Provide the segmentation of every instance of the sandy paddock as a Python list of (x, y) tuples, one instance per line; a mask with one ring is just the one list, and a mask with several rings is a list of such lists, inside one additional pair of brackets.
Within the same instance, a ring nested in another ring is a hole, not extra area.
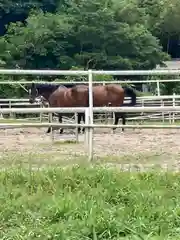
[[(134, 163), (152, 164), (151, 163), (163, 165), (163, 164), (167, 164), (171, 166), (179, 166), (180, 158), (180, 130), (154, 130), (150, 129), (144, 130), (137, 130), (128, 129), (123, 133), (118, 129), (114, 135), (109, 129), (96, 129), (94, 136), (94, 153), (96, 158), (103, 159), (109, 163), (118, 164), (122, 162), (127, 163), (129, 162)], [(59, 157), (64, 156), (67, 160), (74, 156), (78, 157), (81, 156), (86, 156), (87, 150), (83, 140), (84, 140), (84, 134), (79, 135), (80, 143), (76, 144), (69, 143), (63, 144), (63, 141), (75, 139), (75, 135), (71, 131), (68, 135), (69, 129), (63, 135), (59, 135), (57, 130), (54, 135), (54, 144), (52, 144), (50, 135), (44, 133), (46, 129), (37, 129), (33, 128), (31, 129), (14, 129), (0, 130), (0, 143), (1, 159), (5, 156), (11, 154), (19, 154), (23, 155), (28, 153), (44, 154), (43, 156), (49, 155)]]

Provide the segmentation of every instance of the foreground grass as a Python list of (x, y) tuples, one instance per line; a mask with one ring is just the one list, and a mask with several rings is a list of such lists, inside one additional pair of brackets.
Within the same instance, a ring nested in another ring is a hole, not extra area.
[[(72, 165), (87, 163), (87, 154), (76, 154), (75, 150), (78, 144), (62, 142), (54, 144), (52, 148), (48, 145), (42, 152), (38, 151), (25, 151), (21, 153), (13, 150), (12, 151), (8, 150), (1, 153), (0, 160), (0, 168), (4, 169), (17, 167), (29, 169), (31, 168), (35, 169), (39, 169), (51, 167), (61, 167), (74, 166)], [(110, 167), (117, 168), (123, 171), (149, 171), (153, 170), (166, 171), (178, 171), (180, 170), (179, 166), (180, 156), (176, 155), (158, 154), (152, 152), (149, 154), (145, 153), (131, 155), (133, 154), (127, 154), (119, 156), (106, 156), (102, 157), (98, 156), (94, 156), (92, 164), (95, 165), (101, 165)], [(69, 150), (69, 146), (74, 147), (74, 150), (70, 152)]]
[(32, 172), (17, 168), (0, 173), (0, 239), (16, 240), (23, 239), (56, 239), (60, 240), (67, 239), (81, 240), (88, 239), (118, 239), (149, 239), (153, 240), (164, 239), (180, 239), (180, 174), (165, 173), (161, 174), (153, 173), (124, 173), (113, 170), (108, 170), (97, 167), (92, 168), (83, 166), (65, 169), (52, 169)]
[[(20, 168), (33, 169), (37, 170), (38, 169), (53, 167), (66, 167), (73, 166), (77, 164), (84, 164), (88, 162), (87, 159), (88, 157), (86, 151), (76, 153), (76, 149), (79, 144), (69, 141), (61, 142), (63, 143), (57, 141), (56, 143), (51, 145), (43, 143), (38, 147), (34, 149), (27, 149), (22, 151), (12, 150), (7, 149), (1, 150), (0, 161), (0, 169)], [(97, 165), (105, 166), (109, 168), (115, 168), (119, 169), (123, 171), (150, 171), (154, 170), (159, 171), (180, 171), (179, 163), (180, 161), (180, 156), (177, 154), (158, 153), (154, 152), (147, 153), (141, 152), (143, 153), (131, 154), (124, 154), (117, 156), (116, 155), (98, 156), (95, 155), (92, 164)]]
[[(71, 154), (64, 152), (65, 153), (57, 152), (57, 153), (49, 151), (49, 152), (26, 152), (21, 154), (13, 151), (12, 152), (8, 151), (7, 153), (3, 153), (3, 154), (0, 158), (0, 168), (4, 169), (17, 167), (29, 169), (39, 169), (51, 167), (51, 166), (56, 167), (62, 167), (71, 166), (75, 164), (80, 164), (85, 162), (86, 164), (87, 160), (87, 156), (80, 156), (75, 154)], [(64, 143), (63, 146), (65, 145)]]

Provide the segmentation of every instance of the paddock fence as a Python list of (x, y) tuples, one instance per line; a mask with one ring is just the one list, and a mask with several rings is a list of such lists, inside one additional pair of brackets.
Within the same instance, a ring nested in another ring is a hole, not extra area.
[[(69, 71), (47, 70), (30, 70), (8, 69), (0, 69), (0, 74), (3, 75), (49, 75), (53, 76), (64, 75), (75, 75), (88, 76), (89, 92), (89, 107), (87, 108), (63, 109), (57, 108), (5, 108), (1, 108), (0, 111), (1, 114), (20, 113), (55, 113), (72, 113), (85, 112), (86, 120), (85, 124), (72, 124), (38, 123), (29, 123), (25, 124), (17, 123), (6, 124), (1, 123), (0, 128), (5, 128), (31, 127), (57, 126), (62, 127), (75, 127), (77, 130), (77, 127), (82, 126), (86, 128), (86, 144), (87, 144), (89, 160), (93, 160), (93, 128), (113, 128), (114, 125), (110, 124), (94, 124), (93, 117), (93, 112), (101, 112), (99, 113), (108, 112), (126, 112), (131, 113), (136, 112), (145, 113), (159, 112), (157, 113), (168, 112), (180, 112), (180, 106), (176, 106), (152, 107), (121, 107), (117, 108), (111, 107), (93, 108), (93, 95), (92, 91), (93, 79), (93, 75), (117, 75), (121, 76), (154, 75), (180, 75), (180, 70), (149, 70), (121, 71), (96, 71), (92, 70), (84, 71)], [(170, 128), (179, 129), (180, 125), (140, 125), (134, 124), (136, 125), (127, 125), (123, 127), (130, 128)], [(160, 92), (159, 83), (160, 81), (157, 82), (158, 96)], [(122, 127), (122, 125), (118, 125), (117, 128)]]
[[(162, 106), (160, 107), (167, 106), (180, 106), (180, 95), (178, 95), (172, 94), (174, 95), (154, 96), (149, 96), (137, 97), (137, 102), (136, 107), (153, 107)], [(141, 113), (137, 112), (132, 112), (127, 114), (126, 118), (128, 122), (137, 121), (163, 121), (161, 122), (169, 121), (169, 123), (174, 122), (177, 120), (180, 120), (180, 112), (173, 113), (173, 114), (169, 112), (163, 113), (165, 112), (159, 113), (153, 113), (153, 114), (142, 112)], [(37, 102), (32, 104), (30, 104), (28, 99), (0, 99), (0, 108), (29, 108), (40, 107), (40, 108), (44, 107), (41, 102)], [(49, 119), (49, 114), (45, 114), (41, 113), (37, 114), (21, 114), (11, 113), (7, 115), (5, 115), (1, 114), (1, 118), (3, 118), (7, 116), (11, 118), (11, 119), (24, 120), (34, 120), (42, 122), (50, 120)], [(114, 113), (95, 113), (93, 117), (95, 122), (106, 123), (112, 123), (114, 120)], [(71, 116), (63, 116), (63, 122), (72, 123), (75, 121), (75, 114), (72, 113)], [(125, 103), (129, 103), (130, 100), (127, 96), (125, 99)], [(55, 120), (57, 121), (56, 117)]]

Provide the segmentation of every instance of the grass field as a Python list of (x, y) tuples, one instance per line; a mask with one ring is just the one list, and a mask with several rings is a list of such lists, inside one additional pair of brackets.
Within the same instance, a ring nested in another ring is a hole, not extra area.
[[(59, 141), (52, 143), (41, 137), (42, 132), (28, 132), (1, 132), (0, 167), (0, 239), (5, 240), (34, 240), (38, 239), (47, 240), (126, 240), (131, 239), (136, 240), (140, 239), (149, 240), (180, 240), (180, 175), (171, 171), (165, 173), (165, 169), (160, 169), (163, 163), (167, 163), (171, 170), (175, 170), (173, 164), (179, 169), (178, 132), (172, 134), (157, 136), (152, 133), (152, 139), (157, 148), (160, 142), (162, 149), (148, 149), (141, 146), (145, 142), (151, 143), (150, 132), (145, 134), (131, 133), (131, 137), (125, 136), (121, 143), (116, 146), (123, 154), (119, 155), (96, 156), (93, 164), (87, 164), (87, 159), (85, 155), (77, 154), (77, 148), (83, 149), (83, 145), (67, 141), (63, 142)], [(133, 172), (120, 172), (120, 164), (134, 165)], [(140, 173), (134, 171), (137, 164), (141, 164), (146, 172)], [(110, 145), (110, 140), (103, 149), (104, 153)], [(129, 143), (130, 138), (134, 138), (134, 146)], [(114, 135), (115, 143), (118, 138)], [(103, 137), (103, 143), (105, 145), (105, 137)], [(166, 145), (162, 141), (165, 137)], [(149, 164), (154, 166), (145, 168)], [(133, 153), (128, 149), (133, 148)], [(8, 122), (15, 122), (13, 119)], [(129, 153), (127, 154), (126, 147)]]
[(15, 168), (0, 172), (0, 239), (16, 240), (23, 239), (40, 239), (47, 240), (51, 239), (56, 240), (71, 239), (75, 240), (94, 239), (92, 240), (103, 239), (117, 240), (126, 239), (139, 239), (164, 240), (171, 239), (175, 240), (180, 239), (180, 174), (150, 172), (146, 173), (137, 173), (121, 172), (117, 170), (108, 169), (97, 166), (91, 167), (82, 163), (80, 167), (66, 168), (60, 168), (36, 171), (26, 170), (22, 168)]

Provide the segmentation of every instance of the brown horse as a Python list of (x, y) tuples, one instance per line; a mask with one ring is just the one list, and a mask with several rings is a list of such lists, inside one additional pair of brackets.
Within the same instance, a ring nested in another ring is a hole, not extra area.
[[(35, 84), (33, 82), (31, 88), (29, 92), (29, 100), (32, 104), (38, 96), (43, 96), (49, 103), (51, 107), (89, 107), (89, 90), (88, 86), (84, 85), (79, 85), (68, 87), (60, 85), (44, 84)], [(112, 107), (117, 107), (122, 106), (124, 101), (125, 95), (131, 97), (131, 103), (127, 106), (132, 106), (136, 104), (136, 95), (134, 91), (130, 88), (122, 88), (121, 86), (114, 84), (111, 84), (103, 86), (101, 85), (97, 86), (93, 86), (93, 106), (95, 107), (108, 106), (110, 102)], [(80, 123), (81, 117), (85, 114), (78, 114), (78, 123)], [(124, 113), (117, 113), (117, 116), (122, 116)]]

